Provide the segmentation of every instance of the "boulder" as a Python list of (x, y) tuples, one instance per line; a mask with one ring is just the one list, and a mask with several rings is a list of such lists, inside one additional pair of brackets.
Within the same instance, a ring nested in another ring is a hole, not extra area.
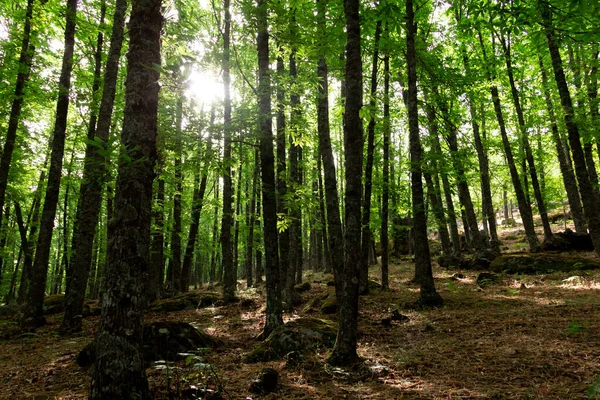
[(337, 324), (331, 321), (327, 320), (312, 318), (301, 318), (280, 326), (273, 331), (266, 340), (248, 354), (245, 358), (245, 362), (249, 363), (270, 361), (284, 358), (288, 353), (293, 352), (308, 353), (313, 352), (319, 348), (329, 348), (333, 346), (335, 342), (337, 333)]
[(500, 277), (495, 274), (486, 272), (483, 272), (478, 275), (476, 279), (476, 283), (481, 287), (487, 286), (487, 285), (500, 283), (501, 280)]
[(561, 272), (578, 271), (596, 269), (600, 269), (600, 264), (596, 261), (577, 256), (564, 254), (546, 253), (534, 253), (530, 254), (519, 254), (503, 255), (495, 259), (491, 264), (489, 269), (495, 272), (505, 272), (511, 274), (517, 273), (522, 274)]
[(249, 388), (249, 392), (256, 394), (266, 394), (275, 391), (278, 382), (279, 374), (275, 369), (271, 368), (263, 368), (259, 375), (257, 379), (252, 382)]
[(217, 294), (213, 293), (186, 292), (170, 298), (163, 299), (159, 299), (150, 304), (149, 311), (160, 312), (168, 312), (186, 310), (208, 307), (213, 305), (219, 301), (219, 297)]
[(326, 314), (334, 314), (337, 312), (338, 308), (338, 302), (336, 297), (335, 294), (330, 294), (322, 303), (320, 309), (321, 313)]
[[(153, 361), (164, 360), (173, 361), (185, 358), (180, 353), (188, 353), (196, 351), (200, 348), (213, 348), (222, 345), (221, 341), (210, 336), (198, 330), (188, 323), (180, 322), (157, 322), (144, 325), (144, 334), (143, 353), (144, 361), (148, 364)], [(95, 342), (90, 342), (78, 355), (76, 361), (79, 366), (83, 367), (87, 367), (94, 363), (96, 356)]]
[(311, 288), (311, 286), (309, 282), (305, 281), (305, 282), (295, 285), (294, 288), (297, 293), (302, 293), (310, 290)]
[(55, 314), (64, 312), (65, 296), (64, 294), (56, 294), (52, 295), (44, 297), (44, 314)]
[(545, 240), (541, 245), (541, 251), (594, 251), (593, 243), (589, 234), (587, 233), (576, 233), (569, 229), (564, 230), (566, 231), (553, 234), (549, 240)]

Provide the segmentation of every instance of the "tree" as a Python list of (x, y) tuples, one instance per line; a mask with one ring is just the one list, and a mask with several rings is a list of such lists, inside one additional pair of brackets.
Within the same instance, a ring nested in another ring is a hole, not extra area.
[(337, 264), (338, 269), (334, 270), (336, 285), (336, 296), (339, 303), (338, 320), (339, 326), (335, 344), (332, 352), (328, 359), (329, 364), (340, 366), (352, 364), (359, 360), (356, 350), (357, 341), (358, 297), (358, 279), (360, 258), (362, 175), (363, 143), (364, 142), (362, 121), (360, 117), (360, 110), (362, 106), (362, 72), (359, 0), (344, 0), (344, 9), (346, 20), (346, 38), (345, 105), (343, 129), (344, 130), (345, 200), (344, 264)]
[[(124, 32), (124, 23), (127, 10), (127, 2), (123, 0), (118, 0), (115, 5), (110, 47), (106, 64), (102, 97), (98, 114), (97, 125), (93, 113), (88, 128), (88, 141), (82, 181), (73, 233), (72, 246), (72, 255), (70, 268), (67, 272), (67, 287), (65, 295), (65, 314), (59, 330), (62, 334), (73, 333), (81, 330), (81, 317), (83, 309), (86, 288), (92, 259), (93, 243), (101, 204), (103, 187), (106, 179), (108, 142), (115, 96), (119, 64)], [(102, 34), (99, 33), (97, 42), (96, 69), (98, 76), (100, 71), (102, 40)], [(99, 78), (93, 83), (99, 85)]]
[(266, 0), (257, 0), (257, 18), (258, 24), (257, 41), (259, 77), (258, 93), (259, 97), (259, 126), (262, 188), (263, 226), (265, 252), (267, 301), (266, 320), (262, 336), (266, 337), (277, 327), (283, 324), (278, 248), (277, 227), (277, 214), (275, 190), (275, 169), (271, 112), (271, 88), (269, 66), (268, 10)]
[(30, 277), (30, 284), (27, 303), (21, 323), (22, 327), (26, 329), (34, 329), (45, 324), (45, 319), (43, 315), (43, 307), (52, 237), (59, 193), (67, 125), (67, 121), (75, 39), (77, 0), (68, 0), (66, 8), (65, 42), (56, 108), (55, 121), (52, 139), (50, 165), (44, 205), (42, 211), (38, 240), (35, 253), (35, 258)]

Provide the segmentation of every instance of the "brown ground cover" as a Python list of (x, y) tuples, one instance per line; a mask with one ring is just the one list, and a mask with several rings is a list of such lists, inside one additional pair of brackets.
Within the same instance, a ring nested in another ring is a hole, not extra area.
[[(600, 398), (600, 270), (578, 273), (582, 278), (563, 281), (571, 276), (567, 273), (523, 276), (503, 275), (500, 283), (479, 288), (474, 281), (478, 272), (464, 271), (465, 279), (454, 280), (450, 277), (456, 272), (434, 268), (436, 284), (446, 303), (441, 309), (415, 310), (410, 306), (417, 296), (417, 287), (410, 283), (413, 265), (408, 260), (396, 260), (392, 268), (391, 291), (376, 291), (360, 299), (359, 352), (365, 362), (362, 367), (350, 369), (332, 369), (325, 364), (326, 350), (308, 358), (298, 366), (288, 366), (284, 360), (257, 364), (244, 364), (241, 359), (257, 344), (255, 337), (260, 333), (264, 308), (262, 288), (240, 289), (239, 297), (254, 299), (256, 307), (238, 304), (166, 313), (147, 313), (146, 321), (186, 321), (227, 343), (223, 348), (207, 352), (201, 359), (174, 362), (168, 369), (148, 369), (150, 383), (157, 399), (182, 398), (181, 391), (192, 384), (213, 389), (221, 388), (224, 399), (401, 399), (577, 399)], [(89, 371), (76, 366), (75, 359), (78, 351), (91, 341), (98, 323), (98, 316), (84, 319), (84, 334), (65, 339), (56, 335), (61, 314), (49, 317), (49, 324), (35, 333), (0, 341), (0, 399), (86, 399), (90, 380)], [(277, 392), (262, 396), (248, 392), (251, 380), (265, 367), (272, 367), (280, 372), (280, 383)], [(311, 290), (302, 294), (304, 303), (327, 292), (327, 278), (319, 274), (307, 274), (306, 279), (313, 284)], [(384, 327), (380, 321), (396, 309), (410, 318), (407, 322), (393, 321), (390, 327)], [(286, 320), (307, 316), (334, 319), (332, 315), (324, 316), (315, 311), (305, 314), (300, 305), (294, 313), (285, 315)], [(0, 329), (10, 327), (10, 321), (0, 321)], [(378, 271), (374, 268), (371, 273), (375, 279)]]

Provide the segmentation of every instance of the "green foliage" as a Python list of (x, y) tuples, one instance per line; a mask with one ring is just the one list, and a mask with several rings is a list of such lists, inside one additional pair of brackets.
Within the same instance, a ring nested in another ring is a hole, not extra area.
[(580, 333), (586, 330), (587, 329), (585, 326), (578, 322), (571, 322), (568, 327), (566, 331), (570, 334), (575, 334)]

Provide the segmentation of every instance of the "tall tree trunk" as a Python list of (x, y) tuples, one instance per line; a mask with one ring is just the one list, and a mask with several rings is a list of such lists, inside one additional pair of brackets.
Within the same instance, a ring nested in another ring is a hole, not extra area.
[(22, 107), (24, 99), (26, 85), (30, 76), (32, 61), (34, 53), (34, 46), (30, 44), (31, 34), (31, 22), (35, 0), (28, 0), (25, 15), (23, 30), (23, 35), (18, 63), (18, 70), (17, 77), (6, 134), (4, 146), (0, 158), (0, 214), (5, 205), (6, 191), (17, 132), (20, 121)]
[(259, 126), (262, 190), (263, 226), (265, 250), (267, 303), (266, 310), (266, 320), (262, 335), (266, 338), (275, 328), (283, 324), (279, 261), (278, 253), (277, 210), (275, 191), (275, 169), (271, 112), (271, 87), (269, 65), (268, 6), (266, 0), (257, 0), (257, 16), (258, 28), (257, 39), (259, 84), (258, 88), (259, 102)]
[(319, 210), (321, 239), (323, 244), (323, 257), (321, 266), (323, 271), (328, 273), (332, 273), (332, 264), (331, 253), (329, 245), (327, 219), (327, 215), (325, 205), (325, 199), (322, 168), (322, 160), (320, 151), (317, 147), (317, 155), (318, 185)]
[[(526, 197), (521, 184), (513, 155), (507, 133), (502, 110), (497, 86), (494, 82), (493, 75), (488, 66), (487, 74), (490, 86), (490, 90), (496, 116), (500, 130), (503, 144), (504, 151), (517, 201), (530, 251), (534, 252), (539, 250), (540, 243), (534, 227), (531, 207)], [(478, 32), (480, 43), (484, 58), (484, 61), (487, 65), (487, 57), (482, 35)]]
[(339, 327), (335, 344), (328, 361), (332, 365), (347, 365), (355, 363), (359, 358), (356, 349), (358, 332), (357, 328), (358, 310), (358, 281), (360, 258), (362, 176), (363, 146), (363, 128), (360, 112), (362, 105), (362, 72), (359, 0), (344, 0), (344, 7), (346, 22), (346, 47), (345, 72), (346, 94), (343, 127), (344, 131), (345, 201), (344, 261), (343, 266), (338, 264), (335, 272), (336, 288), (336, 295), (339, 305), (338, 317)]
[(203, 206), (207, 183), (208, 176), (209, 158), (212, 152), (212, 144), (211, 139), (209, 136), (206, 152), (205, 163), (204, 168), (207, 172), (202, 173), (202, 179), (199, 172), (195, 173), (191, 216), (191, 220), (185, 252), (182, 266), (181, 281), (180, 286), (183, 292), (187, 292), (189, 288), (192, 262), (197, 239), (200, 222), (200, 218)]
[(183, 93), (179, 92), (178, 95), (175, 120), (174, 167), (174, 183), (173, 206), (173, 223), (171, 235), (171, 255), (169, 261), (169, 273), (168, 280), (170, 288), (176, 292), (182, 291), (181, 282), (181, 245), (182, 223), (182, 200), (183, 184), (182, 161), (182, 154), (183, 150), (181, 137), (182, 133), (183, 107)]
[(371, 237), (370, 223), (372, 182), (373, 167), (375, 143), (375, 134), (376, 120), (375, 115), (377, 103), (376, 101), (377, 89), (377, 78), (379, 58), (379, 45), (381, 34), (381, 19), (378, 19), (376, 23), (374, 42), (370, 88), (369, 110), (370, 110), (369, 122), (367, 128), (367, 156), (365, 166), (363, 206), (362, 213), (362, 229), (361, 252), (359, 275), (359, 291), (362, 295), (368, 293), (369, 252)]
[(43, 315), (43, 307), (52, 237), (60, 187), (67, 123), (71, 77), (75, 39), (77, 0), (67, 0), (65, 33), (64, 37), (65, 43), (59, 85), (54, 127), (52, 139), (50, 164), (45, 199), (40, 224), (40, 228), (32, 271), (28, 299), (21, 323), (22, 327), (26, 329), (34, 329), (45, 324), (45, 319)]
[[(288, 178), (286, 163), (286, 124), (285, 103), (286, 91), (284, 87), (285, 77), (284, 78), (285, 70), (283, 55), (277, 58), (277, 71), (278, 81), (276, 91), (277, 102), (276, 127), (276, 145), (277, 167), (276, 176), (277, 198), (277, 208), (280, 214), (287, 214), (289, 208), (286, 201), (288, 190), (287, 182)], [(282, 300), (284, 304), (290, 303), (291, 296), (291, 292), (286, 289), (287, 272), (290, 267), (290, 230), (288, 226), (278, 232), (279, 248), (280, 281), (283, 285)]]
[[(212, 250), (210, 266), (209, 275), (209, 282), (212, 286), (212, 284), (217, 281), (216, 270), (218, 246), (217, 248), (218, 240), (217, 242), (218, 230), (218, 207), (215, 205), (213, 218), (212, 241)], [(217, 180), (214, 185), (215, 189), (214, 196), (216, 202), (219, 198), (219, 185)]]
[(224, 135), (223, 162), (223, 202), (221, 235), (222, 266), (224, 275), (223, 284), (223, 299), (225, 302), (232, 301), (235, 297), (237, 278), (237, 266), (233, 264), (233, 258), (231, 238), (231, 229), (233, 225), (233, 211), (232, 206), (233, 190), (231, 172), (232, 155), (231, 142), (232, 133), (231, 120), (230, 75), (230, 35), (231, 25), (230, 0), (224, 0), (224, 12), (223, 57), (224, 107), (224, 120), (223, 131)]
[(560, 96), (562, 106), (574, 163), (585, 215), (592, 240), (596, 253), (600, 254), (600, 217), (597, 206), (595, 193), (586, 168), (585, 157), (581, 144), (581, 140), (578, 127), (576, 123), (570, 94), (564, 73), (561, 56), (556, 41), (554, 29), (552, 25), (552, 15), (548, 5), (541, 0), (539, 0), (539, 4), (549, 50), (551, 58), (556, 82)]
[[(81, 330), (81, 319), (93, 248), (94, 237), (100, 211), (102, 190), (106, 179), (106, 154), (105, 149), (109, 138), (123, 38), (125, 18), (127, 11), (127, 0), (117, 0), (115, 6), (110, 45), (104, 75), (103, 91), (97, 118), (94, 112), (91, 116), (88, 125), (87, 137), (90, 142), (87, 146), (79, 200), (73, 230), (71, 266), (67, 273), (67, 288), (65, 296), (65, 315), (58, 331), (62, 334), (74, 333)], [(95, 75), (93, 93), (99, 91), (101, 80), (101, 71), (103, 36), (99, 31), (95, 59)], [(103, 1), (101, 24), (107, 7)]]
[[(331, 264), (327, 267), (333, 270), (336, 274), (344, 268), (344, 241), (341, 222), (339, 198), (337, 184), (336, 169), (331, 142), (329, 121), (328, 70), (325, 54), (321, 53), (319, 59), (317, 71), (318, 77), (317, 116), (319, 151), (323, 164), (326, 207), (328, 242)], [(319, 27), (319, 40), (322, 44), (327, 40), (326, 33), (327, 29), (325, 25), (326, 0), (317, 0)]]
[(128, 54), (125, 107), (121, 142), (131, 161), (120, 160), (114, 200), (114, 214), (109, 224), (106, 278), (100, 329), (95, 342), (96, 357), (92, 372), (92, 382), (89, 398), (94, 400), (125, 398), (149, 399), (153, 397), (149, 389), (142, 352), (143, 334), (144, 285), (149, 269), (153, 180), (155, 175), (158, 97), (159, 87), (159, 70), (147, 65), (160, 65), (160, 36), (163, 18), (161, 14), (161, 0), (133, 0), (129, 26), (130, 42)]
[(583, 233), (587, 232), (586, 224), (576, 180), (570, 160), (570, 154), (568, 144), (564, 142), (559, 132), (549, 87), (546, 69), (543, 63), (543, 58), (539, 56), (539, 62), (542, 80), (542, 84), (551, 130), (553, 140), (555, 145), (563, 182), (572, 214), (576, 232)]
[(260, 160), (258, 150), (256, 148), (254, 157), (255, 163), (252, 181), (252, 190), (249, 205), (249, 213), (247, 221), (248, 231), (248, 235), (246, 243), (245, 256), (245, 266), (247, 287), (251, 287), (253, 284), (253, 277), (252, 260), (255, 238), (255, 232), (254, 234), (256, 215), (256, 200), (257, 186), (259, 177), (260, 165)]
[(511, 89), (511, 93), (521, 133), (521, 137), (529, 170), (532, 185), (534, 190), (534, 194), (542, 222), (545, 240), (549, 240), (553, 237), (547, 213), (546, 208), (537, 174), (537, 171), (531, 147), (525, 122), (523, 110), (520, 103), (519, 93), (515, 83), (512, 62), (510, 43), (508, 39), (502, 36), (501, 41), (505, 58), (507, 72)]
[[(383, 137), (383, 153), (382, 188), (381, 219), (382, 217), (381, 228), (381, 284), (383, 289), (389, 289), (389, 284), (388, 272), (389, 266), (389, 237), (388, 233), (389, 221), (389, 203), (390, 181), (389, 173), (390, 155), (390, 145), (391, 127), (389, 98), (390, 78), (389, 55), (387, 52), (384, 56), (384, 92), (383, 127), (382, 131)], [(388, 29), (386, 25), (385, 34), (387, 40), (389, 37)]]
[(408, 83), (407, 103), (408, 113), (410, 148), (410, 163), (412, 198), (413, 224), (413, 235), (415, 262), (415, 277), (420, 286), (420, 303), (427, 306), (435, 306), (443, 304), (443, 300), (436, 290), (433, 278), (426, 224), (426, 213), (422, 182), (422, 152), (419, 133), (417, 95), (417, 85), (415, 37), (417, 30), (412, 0), (406, 0), (406, 11)]
[[(237, 180), (236, 184), (237, 186), (236, 190), (235, 209), (233, 244), (233, 265), (237, 275), (238, 268), (239, 264), (239, 236), (240, 226), (241, 204), (241, 198), (242, 176), (244, 162), (243, 155), (242, 140), (239, 143), (239, 164)], [(247, 186), (246, 191), (247, 193)]]

